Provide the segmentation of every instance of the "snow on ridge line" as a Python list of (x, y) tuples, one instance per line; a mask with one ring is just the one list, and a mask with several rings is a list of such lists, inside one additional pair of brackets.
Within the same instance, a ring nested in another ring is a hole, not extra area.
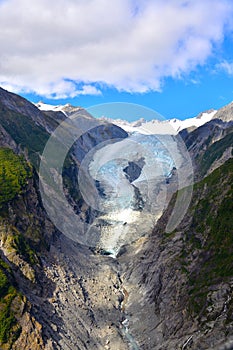
[(64, 105), (52, 105), (44, 103), (40, 101), (40, 102), (34, 104), (36, 107), (42, 111), (48, 111), (61, 112), (67, 116), (70, 112), (76, 111), (80, 109), (81, 109), (81, 107), (77, 107), (73, 106), (70, 104), (69, 103)]
[(35, 106), (42, 111), (63, 111), (65, 106), (66, 105), (54, 105), (46, 104), (42, 102), (37, 102), (39, 103), (35, 103)]
[[(167, 134), (177, 134), (182, 130), (191, 127), (199, 127), (210, 121), (214, 116), (217, 112), (217, 110), (211, 110), (206, 112), (201, 113), (197, 116), (192, 118), (188, 118), (184, 120), (176, 119), (177, 118), (166, 120), (157, 120), (147, 121), (143, 118), (132, 122), (129, 122), (125, 120), (117, 119), (112, 119), (104, 117), (100, 118), (101, 119), (112, 123), (118, 126), (124, 130), (129, 133), (137, 132), (143, 134), (152, 134), (156, 133)], [(69, 104), (61, 105), (54, 105), (46, 104), (40, 101), (34, 105), (42, 111), (48, 111), (61, 112), (67, 116), (76, 111), (83, 108), (79, 107), (75, 107)]]
[(102, 119), (108, 120), (119, 126), (127, 132), (137, 132), (143, 134), (158, 133), (167, 134), (165, 133), (173, 134), (177, 134), (182, 130), (191, 127), (199, 127), (210, 121), (214, 116), (217, 112), (217, 110), (212, 110), (208, 112), (204, 112), (200, 114), (196, 117), (190, 118), (183, 120), (178, 119), (162, 120), (158, 120), (146, 121), (143, 119), (138, 120), (131, 123), (126, 121), (120, 120), (113, 120), (104, 118)]
[[(171, 124), (176, 130), (178, 132), (182, 130), (193, 126), (195, 127), (199, 127), (210, 121), (214, 116), (217, 112), (217, 110), (212, 110), (208, 112), (204, 112), (200, 114), (196, 117), (190, 118), (184, 120), (172, 119), (168, 121), (171, 123)], [(175, 126), (176, 123), (176, 128)]]

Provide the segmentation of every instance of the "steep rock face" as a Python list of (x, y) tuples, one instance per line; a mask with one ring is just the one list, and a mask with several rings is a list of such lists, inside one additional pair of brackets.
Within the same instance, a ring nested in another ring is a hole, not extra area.
[(191, 157), (192, 157), (196, 180), (200, 180), (204, 176), (210, 173), (215, 169), (222, 165), (228, 159), (232, 157), (233, 139), (233, 105), (231, 102), (230, 104), (222, 108), (215, 113), (213, 119), (195, 130), (186, 129), (181, 131), (180, 134), (186, 145)]
[(49, 122), (46, 118), (44, 114), (35, 106), (27, 100), (17, 94), (11, 93), (1, 88), (0, 89), (0, 96), (1, 108), (10, 110), (13, 112), (24, 115), (25, 116), (34, 121), (34, 123), (41, 126), (49, 132), (50, 128)]
[(1, 204), (0, 213), (0, 269), (1, 275), (0, 302), (0, 316), (1, 320), (0, 335), (0, 344), (1, 349), (48, 349), (42, 335), (42, 327), (39, 319), (32, 315), (32, 306), (30, 300), (30, 295), (39, 295), (43, 289), (42, 281), (43, 273), (40, 260), (40, 254), (48, 249), (51, 240), (56, 231), (48, 219), (40, 204), (37, 186), (33, 179), (29, 179), (28, 184), (24, 187), (22, 192), (9, 201)]
[(127, 167), (124, 169), (122, 170), (126, 173), (129, 180), (131, 182), (135, 181), (140, 176), (142, 169), (145, 164), (144, 159), (142, 158), (137, 162), (129, 162)]
[(231, 102), (231, 103), (225, 106), (219, 110), (217, 112), (214, 116), (214, 119), (220, 119), (225, 122), (230, 122), (232, 125), (233, 121), (232, 119), (233, 111), (233, 102)]
[[(193, 165), (195, 174), (195, 179), (199, 180), (208, 173), (215, 168), (221, 165), (228, 159), (232, 156), (231, 153), (233, 145), (233, 127), (232, 122), (224, 122), (219, 119), (215, 119), (189, 133), (187, 129), (183, 131), (180, 134), (184, 141), (191, 157), (193, 161)], [(231, 114), (231, 118), (233, 121), (233, 114)]]
[[(141, 349), (220, 349), (222, 344), (229, 343), (233, 336), (233, 315), (232, 311), (233, 289), (233, 264), (232, 239), (233, 235), (232, 214), (232, 187), (233, 161), (231, 159), (195, 186), (193, 199), (187, 215), (177, 229), (169, 235), (164, 233), (167, 219), (171, 213), (173, 200), (159, 222), (151, 236), (129, 247), (127, 253), (118, 260), (125, 266), (124, 285), (129, 294), (126, 310), (129, 317), (130, 330)], [(219, 187), (219, 183), (223, 183), (223, 187)], [(137, 293), (134, 292), (137, 284)]]
[(73, 154), (76, 160), (78, 161), (79, 165), (83, 159), (87, 154), (89, 152), (99, 145), (109, 143), (114, 143), (118, 141), (128, 137), (127, 133), (119, 127), (113, 124), (108, 123), (106, 124), (102, 124), (96, 121), (91, 128), (90, 126), (90, 130), (86, 132), (78, 139), (73, 148)]
[(11, 137), (1, 125), (0, 126), (0, 147), (7, 147), (13, 149), (16, 153), (18, 148), (17, 146), (13, 139)]
[(46, 345), (43, 340), (42, 335), (42, 327), (40, 323), (35, 320), (35, 318), (30, 315), (30, 312), (25, 312), (20, 316), (19, 321), (19, 323), (22, 329), (22, 331), (19, 337), (16, 341), (12, 346), (11, 348), (12, 350), (23, 349), (28, 350), (26, 349), (44, 350), (42, 349), (52, 350), (52, 346), (51, 343)]

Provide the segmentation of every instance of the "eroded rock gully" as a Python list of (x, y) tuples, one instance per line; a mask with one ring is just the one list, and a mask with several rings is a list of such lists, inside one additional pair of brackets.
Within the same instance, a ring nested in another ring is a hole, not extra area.
[(187, 297), (186, 276), (182, 273), (177, 257), (181, 251), (183, 243), (182, 235), (178, 234), (173, 237), (165, 248), (161, 236), (145, 237), (126, 247), (124, 253), (117, 258), (95, 254), (90, 250), (71, 241), (62, 235), (56, 238), (51, 245), (50, 252), (42, 257), (44, 280), (40, 280), (43, 287), (41, 292), (28, 293), (27, 297), (32, 305), (32, 316), (42, 324), (45, 343), (45, 349), (74, 350), (95, 349), (118, 350), (164, 350), (231, 349), (232, 344), (229, 336), (225, 334), (225, 316), (229, 311), (232, 296), (233, 284), (219, 285), (213, 286), (213, 290), (209, 295), (211, 306), (208, 310), (207, 320), (190, 317), (187, 307)]
[(51, 246), (50, 252), (42, 258), (43, 269), (46, 277), (46, 281), (41, 281), (43, 284), (43, 291), (40, 295), (36, 295), (29, 292), (27, 296), (32, 305), (32, 312), (36, 319), (39, 319), (43, 327), (45, 340), (47, 341), (47, 348), (64, 350), (69, 349), (98, 349), (125, 350), (130, 349), (130, 343), (127, 337), (129, 333), (122, 322), (127, 319), (126, 310), (126, 305), (128, 293), (124, 285), (122, 266), (117, 260), (110, 257), (93, 254), (88, 248), (85, 248), (71, 241), (67, 238), (61, 235), (55, 239)]

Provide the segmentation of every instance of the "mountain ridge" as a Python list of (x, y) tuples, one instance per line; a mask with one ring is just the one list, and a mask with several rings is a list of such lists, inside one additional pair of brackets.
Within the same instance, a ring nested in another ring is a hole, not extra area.
[[(198, 127), (206, 123), (211, 120), (218, 111), (213, 109), (203, 112), (199, 113), (196, 117), (192, 117), (182, 120), (175, 118), (170, 119), (166, 120), (158, 120), (158, 126), (159, 128), (160, 123), (165, 124), (171, 125), (175, 132), (177, 133), (184, 129), (192, 127)], [(125, 120), (119, 119), (112, 119), (104, 116), (98, 119), (116, 124), (128, 132), (139, 132), (143, 133), (144, 129), (143, 126), (146, 126), (147, 131), (149, 126), (155, 124), (157, 120), (146, 121), (143, 117), (133, 122), (129, 122)], [(35, 106), (42, 111), (59, 111), (63, 112), (67, 116), (82, 108), (80, 107), (76, 107), (69, 104), (61, 105), (52, 105), (46, 104), (42, 102), (37, 102), (39, 103), (35, 103)]]
[[(232, 236), (233, 232), (232, 215), (232, 159), (233, 153), (232, 106), (228, 105), (218, 112), (218, 119), (214, 119), (193, 130), (182, 130), (180, 134), (188, 150), (193, 163), (196, 182), (191, 203), (186, 215), (174, 232), (166, 233), (165, 229), (176, 200), (176, 169), (169, 180), (173, 186), (173, 197), (152, 231), (144, 233), (133, 242), (122, 246), (117, 256), (113, 258), (104, 252), (73, 241), (61, 233), (49, 219), (44, 209), (38, 182), (38, 161), (49, 136), (66, 116), (60, 111), (38, 111), (24, 99), (0, 90), (0, 150), (5, 158), (0, 164), (0, 180), (4, 183), (14, 183), (16, 187), (5, 187), (0, 212), (0, 272), (3, 283), (0, 287), (0, 347), (5, 350), (46, 350), (92, 350), (96, 349), (121, 350), (138, 349), (142, 350), (231, 349), (233, 333), (233, 279)], [(124, 140), (128, 137), (125, 131), (110, 124), (99, 125), (92, 133), (87, 132), (75, 144), (65, 164), (63, 173), (66, 195), (75, 212), (85, 224), (93, 223), (97, 216), (80, 197), (77, 179), (77, 172), (82, 161), (90, 150), (116, 136)], [(140, 162), (129, 163), (126, 167), (129, 179), (140, 176), (144, 161), (140, 156)], [(30, 157), (31, 153), (38, 156), (35, 164)], [(26, 179), (24, 169), (28, 165), (30, 170)], [(107, 224), (99, 220), (100, 228)], [(122, 222), (122, 228), (127, 228), (127, 222)], [(36, 144), (32, 141), (37, 133)], [(168, 190), (168, 183), (162, 184)], [(77, 112), (82, 117), (83, 110)]]

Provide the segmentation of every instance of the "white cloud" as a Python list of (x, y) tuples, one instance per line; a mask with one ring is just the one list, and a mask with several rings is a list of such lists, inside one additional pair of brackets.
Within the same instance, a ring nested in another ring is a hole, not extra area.
[(159, 90), (164, 77), (179, 77), (190, 72), (198, 66), (205, 63), (207, 59), (212, 53), (214, 44), (220, 44), (224, 36), (225, 27), (232, 15), (233, 6), (231, 0), (146, 0), (52, 0), (48, 1), (42, 0), (5, 0), (0, 6), (0, 83), (4, 86), (9, 86), (15, 91), (30, 91), (49, 97), (59, 98), (72, 97), (85, 94), (100, 94), (100, 86), (105, 85), (112, 86), (120, 90), (134, 92), (146, 92), (152, 90)]
[(224, 61), (217, 65), (217, 69), (224, 70), (227, 74), (232, 75), (233, 75), (233, 62), (229, 62), (225, 60)]

